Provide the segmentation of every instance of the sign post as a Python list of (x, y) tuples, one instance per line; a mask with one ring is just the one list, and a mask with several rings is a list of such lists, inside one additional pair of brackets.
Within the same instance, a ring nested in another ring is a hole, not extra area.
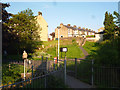
[(64, 63), (64, 81), (66, 85), (66, 52), (68, 51), (67, 47), (61, 47), (60, 50), (60, 52), (65, 52), (65, 56)]

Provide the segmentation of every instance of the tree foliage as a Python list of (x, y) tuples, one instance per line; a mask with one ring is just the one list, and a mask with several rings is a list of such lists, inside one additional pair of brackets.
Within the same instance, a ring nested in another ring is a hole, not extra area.
[(38, 33), (38, 28), (40, 27), (36, 26), (37, 23), (34, 16), (33, 17), (33, 13), (31, 9), (28, 9), (20, 12), (17, 13), (19, 14), (13, 15), (12, 14), (12, 18), (10, 18), (8, 25), (10, 27), (9, 31), (10, 33), (14, 33), (21, 39), (19, 41), (21, 42), (23, 40), (29, 41), (30, 40), (34, 40), (41, 37), (40, 36)]
[(108, 15), (108, 12), (105, 13), (104, 27), (105, 27), (104, 40), (113, 38), (114, 34), (115, 27), (116, 27), (113, 15), (109, 13)]
[(53, 39), (55, 36), (55, 32), (53, 32), (50, 34), (52, 37)]
[(41, 31), (38, 31), (38, 28), (40, 28), (37, 24), (37, 22), (35, 16), (33, 16), (33, 14), (32, 10), (28, 8), (29, 9), (24, 10), (20, 12), (18, 12), (18, 14), (13, 15), (12, 13), (10, 18), (4, 15), (3, 14), (4, 19), (6, 17), (8, 18), (3, 20), (5, 20), (3, 26), (4, 24), (3, 29), (3, 36), (6, 37), (7, 41), (6, 39), (6, 47), (4, 47), (6, 51), (7, 48), (8, 53), (22, 53), (24, 49), (25, 50), (29, 52), (33, 52), (33, 50), (36, 46), (36, 42), (41, 39), (40, 38), (39, 32)]

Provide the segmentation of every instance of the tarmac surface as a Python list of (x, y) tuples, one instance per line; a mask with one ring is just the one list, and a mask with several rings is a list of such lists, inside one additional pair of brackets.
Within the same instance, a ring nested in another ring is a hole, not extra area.
[(92, 88), (92, 86), (83, 82), (82, 82), (79, 80), (71, 76), (67, 75), (66, 78), (66, 83), (69, 87), (70, 88)]

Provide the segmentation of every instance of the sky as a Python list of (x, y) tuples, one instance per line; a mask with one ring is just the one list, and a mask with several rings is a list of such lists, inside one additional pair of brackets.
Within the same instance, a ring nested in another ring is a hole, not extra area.
[(8, 8), (6, 8), (7, 11), (11, 13), (16, 14), (19, 12), (28, 8), (32, 9), (33, 12), (35, 16), (38, 15), (39, 10), (41, 13), (42, 11), (42, 15), (44, 19), (45, 19), (48, 24), (48, 33), (54, 32), (56, 27), (60, 25), (60, 23), (63, 23), (64, 25), (71, 24), (72, 26), (75, 25), (78, 27), (80, 26), (81, 28), (85, 27), (86, 28), (91, 29), (95, 31), (98, 31), (99, 28), (104, 26), (103, 24), (105, 16), (105, 12), (107, 11), (111, 13), (111, 14), (115, 11), (119, 12), (118, 11), (118, 2), (9, 2), (11, 6)]

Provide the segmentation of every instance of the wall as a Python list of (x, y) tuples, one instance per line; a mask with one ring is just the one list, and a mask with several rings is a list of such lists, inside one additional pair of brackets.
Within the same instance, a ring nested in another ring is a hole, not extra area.
[[(42, 15), (39, 15), (37, 16), (37, 22), (38, 22), (38, 24), (41, 28), (39, 28), (40, 38), (41, 41), (48, 41), (48, 25), (44, 18), (42, 17)], [(42, 29), (42, 30), (41, 29)], [(40, 30), (41, 30), (41, 31)]]
[[(59, 38), (60, 38), (62, 34), (63, 38), (66, 37), (68, 37), (68, 30), (65, 26), (61, 26), (61, 28), (59, 30)], [(55, 31), (55, 38), (58, 38), (58, 28), (56, 28)]]
[(103, 41), (103, 34), (95, 34), (95, 40), (96, 42), (100, 42)]

